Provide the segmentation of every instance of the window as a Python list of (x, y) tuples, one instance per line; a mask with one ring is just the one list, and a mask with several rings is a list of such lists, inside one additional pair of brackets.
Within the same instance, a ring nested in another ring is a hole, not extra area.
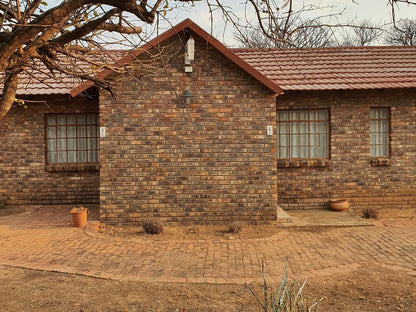
[(328, 109), (318, 109), (314, 110), (277, 110), (277, 157), (282, 159), (293, 158), (325, 158), (329, 157), (329, 113)]
[(64, 163), (87, 163), (98, 162), (98, 118), (97, 114), (47, 114), (45, 118), (46, 124), (46, 139), (47, 163), (51, 164)]
[(384, 157), (389, 156), (389, 143), (390, 129), (389, 120), (390, 112), (389, 108), (370, 108), (370, 156), (377, 157)]

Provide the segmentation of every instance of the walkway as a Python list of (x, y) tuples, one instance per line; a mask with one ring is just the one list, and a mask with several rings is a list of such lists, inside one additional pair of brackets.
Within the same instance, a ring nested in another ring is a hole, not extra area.
[(283, 228), (277, 235), (265, 239), (202, 241), (156, 241), (148, 237), (132, 241), (124, 238), (116, 237), (90, 235), (82, 230), (72, 227), (68, 215), (69, 208), (48, 206), (36, 208), (22, 214), (0, 218), (0, 265), (4, 265), (43, 270), (82, 274), (89, 276), (122, 280), (166, 282), (223, 283), (243, 283), (261, 279), (260, 269), (263, 258), (269, 278), (279, 279), (284, 267), (288, 266), (290, 276), (309, 276), (315, 274), (330, 274), (340, 271), (353, 270), (363, 264), (374, 262), (407, 270), (416, 274), (416, 218), (397, 221), (386, 226), (361, 227), (325, 228), (302, 230)]

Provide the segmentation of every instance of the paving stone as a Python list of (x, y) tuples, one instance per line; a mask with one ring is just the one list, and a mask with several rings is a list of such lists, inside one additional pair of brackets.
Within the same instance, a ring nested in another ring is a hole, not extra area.
[(261, 266), (264, 262), (267, 276), (278, 281), (286, 265), (291, 277), (303, 277), (330, 274), (353, 270), (362, 265), (377, 263), (390, 267), (400, 268), (416, 275), (416, 219), (403, 219), (389, 223), (385, 226), (363, 227), (332, 227), (325, 230), (297, 230), (282, 228), (283, 235), (278, 235), (265, 239), (229, 240), (193, 240), (181, 241), (177, 240), (161, 241), (146, 239), (130, 239), (101, 235), (94, 235), (72, 226), (67, 213), (60, 213), (62, 206), (46, 206), (32, 209), (22, 214), (0, 218), (0, 265), (14, 266), (32, 269), (81, 274), (89, 276), (119, 280), (191, 283), (244, 283), (254, 281), (261, 281)]

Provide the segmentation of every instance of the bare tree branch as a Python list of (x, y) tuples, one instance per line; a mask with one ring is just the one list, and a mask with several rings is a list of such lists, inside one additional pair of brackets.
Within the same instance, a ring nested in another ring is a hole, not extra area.
[(416, 45), (416, 20), (403, 20), (398, 22), (388, 30), (386, 35), (385, 40), (388, 44), (395, 45)]

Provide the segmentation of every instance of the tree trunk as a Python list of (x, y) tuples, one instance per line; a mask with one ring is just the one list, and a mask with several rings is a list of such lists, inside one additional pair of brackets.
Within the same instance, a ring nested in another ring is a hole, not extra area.
[(11, 108), (14, 102), (15, 96), (17, 91), (18, 83), (18, 75), (20, 71), (14, 71), (6, 76), (6, 78), (4, 82), (3, 92), (1, 96), (0, 103), (0, 122), (3, 118)]

